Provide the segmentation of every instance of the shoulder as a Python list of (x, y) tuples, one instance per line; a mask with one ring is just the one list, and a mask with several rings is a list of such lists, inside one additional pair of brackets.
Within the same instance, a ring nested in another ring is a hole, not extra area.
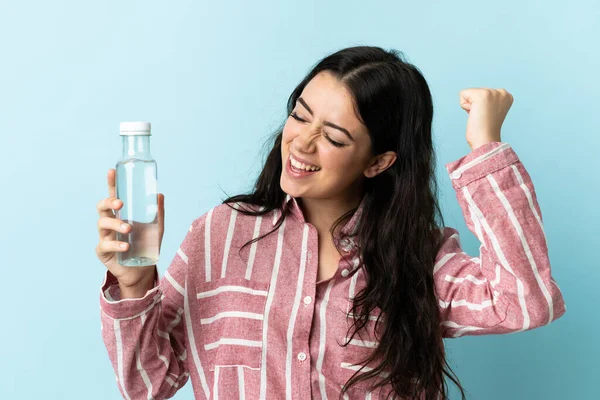
[(446, 226), (438, 229), (437, 228), (437, 232), (440, 236), (440, 246), (438, 252), (436, 256), (436, 261), (440, 259), (449, 254), (454, 254), (461, 251), (461, 245), (459, 233), (456, 229), (451, 227)]
[(241, 223), (254, 223), (257, 218), (261, 217), (263, 218), (272, 217), (276, 210), (272, 210), (268, 213), (261, 216), (244, 214), (242, 211), (249, 211), (253, 212), (258, 211), (263, 207), (252, 204), (243, 202), (227, 203), (222, 203), (215, 206), (198, 217), (193, 220), (192, 224), (192, 228), (200, 228), (207, 225), (216, 226), (227, 227), (234, 217), (236, 224)]

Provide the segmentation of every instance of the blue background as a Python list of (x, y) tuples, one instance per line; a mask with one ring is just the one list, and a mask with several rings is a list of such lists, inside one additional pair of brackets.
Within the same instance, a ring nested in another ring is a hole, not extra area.
[[(600, 367), (598, 269), (599, 132), (598, 125), (600, 6), (597, 1), (554, 2), (530, 1), (380, 1), (302, 1), (237, 2), (175, 1), (0, 1), (0, 152), (2, 273), (0, 347), (0, 399), (120, 399), (112, 369), (101, 339), (98, 296), (105, 268), (95, 256), (97, 211), (96, 203), (107, 196), (106, 174), (120, 156), (119, 121), (151, 120), (153, 126), (152, 153), (158, 163), (159, 191), (165, 194), (166, 228), (159, 268), (162, 275), (186, 233), (191, 221), (222, 201), (223, 196), (249, 190), (262, 163), (265, 140), (284, 119), (287, 96), (318, 59), (342, 47), (364, 44), (400, 49), (422, 70), (431, 87), (435, 104), (434, 131), (446, 224), (458, 228), (466, 251), (477, 256), (479, 242), (466, 228), (444, 165), (470, 152), (465, 139), (466, 114), (459, 106), (459, 90), (470, 87), (505, 87), (516, 98), (503, 127), (502, 140), (512, 145), (533, 178), (547, 234), (553, 273), (567, 301), (567, 314), (552, 325), (518, 334), (447, 340), (449, 360), (472, 399), (598, 399)], [(174, 398), (193, 399), (190, 382)]]

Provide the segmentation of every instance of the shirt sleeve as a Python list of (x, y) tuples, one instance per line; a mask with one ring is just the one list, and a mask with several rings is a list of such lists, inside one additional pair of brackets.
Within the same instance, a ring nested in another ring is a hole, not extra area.
[(107, 271), (100, 295), (102, 337), (116, 375), (118, 387), (124, 399), (168, 399), (187, 382), (189, 376), (185, 343), (185, 326), (184, 303), (188, 264), (195, 264), (199, 260), (198, 251), (204, 216), (193, 221), (184, 239), (161, 280), (156, 279), (154, 288), (148, 291), (144, 297), (137, 299), (121, 299), (117, 279)]
[(492, 142), (478, 148), (459, 160), (446, 164), (447, 169), (467, 226), (480, 242), (478, 258), (468, 255), (462, 249), (458, 232), (450, 227), (441, 228), (442, 244), (434, 265), (434, 280), (442, 317), (441, 321), (444, 337), (508, 333), (528, 330), (548, 324), (562, 316), (566, 310), (561, 291), (552, 277), (541, 212), (531, 178), (509, 143)]

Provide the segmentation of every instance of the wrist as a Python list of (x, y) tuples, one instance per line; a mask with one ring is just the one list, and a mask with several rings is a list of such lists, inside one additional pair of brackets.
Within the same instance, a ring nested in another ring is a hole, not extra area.
[(124, 284), (121, 282), (118, 283), (120, 289), (121, 299), (127, 299), (142, 298), (146, 295), (148, 291), (154, 288), (157, 275), (156, 265), (154, 267), (153, 272), (148, 274), (135, 284), (129, 285)]
[(490, 143), (497, 142), (501, 142), (501, 140), (499, 139), (495, 139), (493, 140), (489, 140), (477, 143), (471, 144), (470, 146), (472, 151), (474, 151), (483, 146)]

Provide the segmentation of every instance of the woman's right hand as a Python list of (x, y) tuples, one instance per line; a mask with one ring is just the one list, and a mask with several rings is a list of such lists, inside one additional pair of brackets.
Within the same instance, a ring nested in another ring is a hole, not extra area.
[[(109, 197), (100, 201), (97, 205), (99, 217), (97, 226), (99, 235), (99, 242), (96, 248), (96, 253), (98, 258), (118, 280), (121, 291), (121, 298), (128, 298), (143, 297), (147, 291), (153, 287), (156, 270), (156, 266), (138, 267), (124, 267), (117, 262), (118, 252), (126, 252), (129, 248), (129, 243), (116, 241), (116, 232), (127, 233), (131, 231), (131, 225), (117, 219), (115, 215), (117, 210), (123, 206), (123, 202), (116, 198), (115, 180), (116, 174), (115, 169), (109, 169), (107, 178), (108, 182)], [(159, 242), (162, 242), (164, 230), (164, 198), (163, 194), (158, 194)]]

